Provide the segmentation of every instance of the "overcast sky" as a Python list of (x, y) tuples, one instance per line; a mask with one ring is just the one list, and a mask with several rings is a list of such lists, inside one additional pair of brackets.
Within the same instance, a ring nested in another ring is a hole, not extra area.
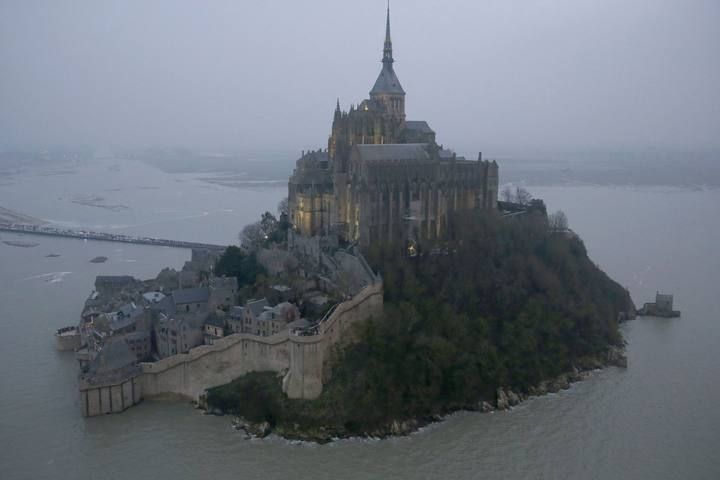
[[(346, 0), (68, 1), (0, 0), (0, 147), (60, 145), (133, 146), (180, 146), (205, 149), (302, 149), (325, 147), (337, 96), (344, 108), (365, 98), (380, 70), (385, 16), (385, 0), (353, 1)], [(539, 149), (720, 149), (720, 0), (393, 0), (391, 7), (395, 68), (407, 94), (407, 119), (427, 120), (437, 133), (438, 141), (465, 153), (481, 150), (487, 153)]]

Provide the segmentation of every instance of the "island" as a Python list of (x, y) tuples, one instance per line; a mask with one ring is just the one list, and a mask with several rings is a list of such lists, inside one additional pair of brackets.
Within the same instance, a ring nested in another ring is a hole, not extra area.
[(368, 98), (344, 111), (337, 100), (327, 148), (302, 152), (288, 183), (288, 197), (278, 205), (278, 216), (268, 212), (242, 230), (240, 247), (193, 249), (191, 258), (180, 271), (164, 269), (154, 279), (140, 280), (125, 276), (98, 276), (78, 324), (56, 332), (57, 348), (74, 350), (80, 366), (80, 405), (83, 416), (118, 413), (150, 397), (185, 398), (212, 414), (233, 414), (236, 426), (251, 435), (277, 434), (287, 438), (326, 442), (338, 437), (404, 435), (453, 411), (508, 409), (531, 396), (564, 389), (598, 367), (627, 365), (619, 324), (636, 314), (629, 293), (597, 267), (562, 212), (548, 214), (545, 204), (522, 188), (506, 188), (498, 201), (499, 167), (496, 161), (466, 158), (439, 144), (428, 122), (405, 118), (405, 93), (395, 72), (388, 8), (381, 71)]

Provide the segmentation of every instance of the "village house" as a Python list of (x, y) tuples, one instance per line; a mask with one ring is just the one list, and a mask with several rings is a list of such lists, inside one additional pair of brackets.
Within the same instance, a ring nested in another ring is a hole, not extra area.
[(165, 296), (162, 292), (158, 291), (149, 291), (151, 292), (147, 292), (142, 295), (144, 300), (149, 304), (156, 304), (162, 301), (165, 297)]
[(273, 335), (286, 328), (288, 323), (298, 320), (300, 316), (298, 308), (294, 305), (288, 302), (284, 302), (271, 308), (267, 308), (258, 316), (254, 326), (256, 335), (265, 336)]
[(209, 300), (209, 310), (212, 311), (219, 309), (226, 311), (235, 304), (238, 290), (238, 283), (236, 277), (212, 277), (209, 282), (210, 295)]
[(206, 315), (199, 313), (168, 315), (160, 312), (159, 318), (154, 327), (154, 333), (157, 351), (157, 355), (162, 358), (177, 354), (186, 353), (191, 349), (203, 343), (203, 327)]
[(299, 309), (293, 304), (288, 302), (282, 302), (270, 308), (267, 298), (249, 301), (245, 306), (235, 306), (230, 310), (227, 323), (229, 332), (234, 333), (243, 333), (260, 336), (268, 336), (276, 334), (285, 329), (289, 323), (298, 320), (300, 317)]
[(122, 334), (122, 339), (124, 339), (131, 351), (135, 354), (138, 361), (148, 360), (152, 355), (152, 348), (151, 333), (148, 331), (137, 331), (123, 335)]
[(247, 333), (259, 335), (259, 331), (257, 331), (257, 319), (269, 304), (266, 298), (256, 300), (251, 300), (247, 302), (243, 310), (242, 317), (242, 333)]
[[(133, 303), (129, 303), (121, 306), (118, 310), (107, 315), (109, 322), (109, 329), (113, 335), (128, 333), (138, 330), (138, 322), (144, 313), (144, 309)], [(147, 328), (147, 322), (142, 322), (141, 328)]]
[(172, 293), (172, 299), (175, 307), (175, 311), (179, 313), (203, 313), (208, 311), (208, 304), (210, 297), (210, 289), (206, 287), (200, 287), (198, 288), (193, 288), (174, 290)]
[(244, 316), (244, 306), (233, 306), (230, 310), (227, 320), (228, 328), (229, 333), (242, 333), (243, 320)]
[(226, 334), (226, 323), (224, 315), (216, 312), (211, 312), (208, 316), (205, 322), (203, 335), (204, 339), (204, 344), (209, 345), (214, 344), (216, 340), (225, 336)]

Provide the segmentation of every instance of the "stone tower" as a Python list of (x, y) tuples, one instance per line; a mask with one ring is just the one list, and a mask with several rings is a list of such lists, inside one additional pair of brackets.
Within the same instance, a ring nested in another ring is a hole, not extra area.
[(405, 93), (393, 68), (394, 60), (390, 29), (390, 12), (388, 4), (386, 23), (386, 31), (382, 61), (382, 69), (370, 93), (370, 98), (362, 101), (359, 105), (350, 107), (349, 112), (342, 112), (338, 101), (334, 115), (331, 135), (328, 144), (328, 152), (335, 171), (342, 172), (346, 171), (351, 146), (358, 144), (378, 144), (399, 143), (405, 124)]
[(297, 233), (307, 236), (337, 234), (340, 239), (366, 247), (375, 242), (403, 242), (417, 243), (442, 241), (448, 230), (448, 221), (453, 212), (496, 208), (498, 184), (498, 163), (483, 160), (480, 154), (477, 160), (469, 160), (437, 145), (435, 134), (426, 121), (405, 120), (405, 93), (395, 72), (390, 26), (390, 12), (388, 4), (381, 71), (367, 99), (343, 112), (337, 99), (327, 151), (304, 152), (289, 182), (289, 219)]
[(370, 100), (376, 102), (383, 104), (390, 117), (394, 117), (401, 122), (405, 122), (405, 93), (394, 70), (393, 65), (394, 61), (393, 56), (391, 35), (390, 30), (390, 10), (388, 5), (386, 23), (386, 33), (383, 52), (382, 65), (382, 69), (370, 93)]

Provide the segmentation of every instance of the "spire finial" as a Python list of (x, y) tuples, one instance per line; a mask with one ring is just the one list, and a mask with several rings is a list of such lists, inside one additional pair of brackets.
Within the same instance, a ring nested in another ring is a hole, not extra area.
[(388, 0), (387, 6), (386, 29), (386, 34), (384, 46), (383, 57), (383, 63), (388, 63), (392, 64), (394, 60), (392, 56), (392, 45), (390, 29), (390, 1)]

